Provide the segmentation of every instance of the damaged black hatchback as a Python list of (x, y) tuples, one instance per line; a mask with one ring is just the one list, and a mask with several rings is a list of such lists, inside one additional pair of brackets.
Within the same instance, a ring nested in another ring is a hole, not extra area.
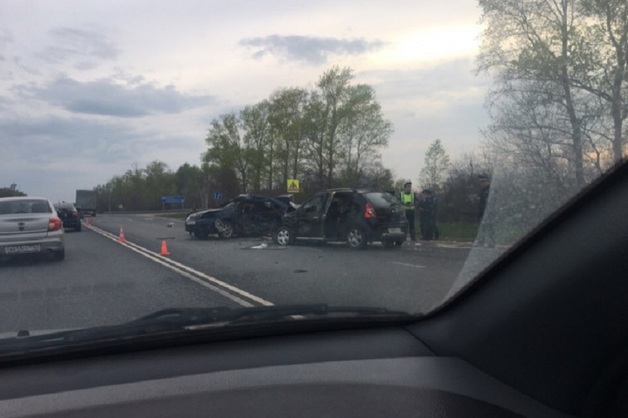
[(185, 220), (185, 230), (197, 238), (204, 239), (213, 233), (223, 238), (230, 238), (234, 236), (263, 236), (276, 230), (282, 223), (282, 218), (288, 209), (288, 205), (271, 197), (247, 194), (238, 197), (218, 208), (205, 210), (190, 214)]
[(369, 242), (380, 241), (386, 247), (400, 247), (406, 239), (408, 228), (408, 224), (401, 203), (393, 195), (383, 192), (368, 190), (342, 189), (330, 189), (316, 194), (309, 198), (297, 209), (286, 214), (283, 221), (283, 225), (275, 232), (274, 237), (275, 242), (280, 245), (290, 245), (297, 239), (306, 239), (324, 241), (346, 241), (350, 247), (364, 249)]

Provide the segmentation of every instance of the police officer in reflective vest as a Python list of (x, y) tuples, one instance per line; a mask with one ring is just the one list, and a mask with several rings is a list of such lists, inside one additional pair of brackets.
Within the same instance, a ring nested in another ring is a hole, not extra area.
[(409, 225), (409, 229), (410, 235), (412, 241), (416, 241), (415, 222), (415, 195), (411, 189), (412, 183), (409, 181), (404, 184), (404, 190), (400, 194), (400, 200), (403, 206), (407, 220)]

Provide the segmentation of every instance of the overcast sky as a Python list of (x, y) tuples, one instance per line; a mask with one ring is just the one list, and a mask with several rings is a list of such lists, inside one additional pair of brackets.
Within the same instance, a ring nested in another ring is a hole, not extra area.
[(396, 128), (387, 150), (383, 150), (384, 162), (400, 178), (417, 179), (428, 144), (439, 137), (452, 157), (476, 149), (488, 117), (483, 107), (488, 81), (472, 73), (478, 46), (479, 12), (475, 0), (341, 1), (271, 1), (199, 0), (173, 1), (151, 0), (98, 1), (0, 0), (0, 187), (16, 182), (20, 191), (57, 200), (73, 201), (76, 188), (91, 188), (132, 167), (158, 159), (175, 169), (184, 162), (199, 165), (210, 121), (221, 114), (264, 100), (279, 87), (312, 87), (322, 73), (335, 65), (352, 67), (356, 82), (373, 85), (386, 117)]

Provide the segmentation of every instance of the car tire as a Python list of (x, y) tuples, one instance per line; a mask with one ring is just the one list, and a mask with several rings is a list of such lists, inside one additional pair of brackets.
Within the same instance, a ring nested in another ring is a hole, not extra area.
[(82, 227), (80, 223), (79, 224), (76, 228), (75, 226), (75, 230), (76, 232), (80, 232), (82, 231)]
[(283, 226), (278, 228), (274, 235), (274, 239), (275, 243), (281, 246), (293, 245), (295, 239), (294, 234), (290, 228)]
[(229, 239), (233, 237), (235, 232), (234, 224), (229, 221), (222, 221), (222, 229), (218, 231), (220, 237), (225, 239)]
[(65, 251), (64, 249), (62, 250), (53, 252), (53, 259), (56, 261), (63, 261), (65, 257)]
[(347, 234), (347, 243), (351, 248), (356, 249), (365, 249), (367, 246), (367, 237), (365, 231), (360, 227), (356, 227), (349, 228), (349, 232)]

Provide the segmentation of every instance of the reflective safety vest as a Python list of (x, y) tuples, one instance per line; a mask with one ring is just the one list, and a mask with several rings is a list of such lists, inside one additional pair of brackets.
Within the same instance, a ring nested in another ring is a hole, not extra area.
[(405, 210), (414, 210), (415, 208), (414, 202), (415, 198), (415, 196), (413, 192), (409, 193), (406, 193), (402, 191), (400, 195), (400, 199)]

